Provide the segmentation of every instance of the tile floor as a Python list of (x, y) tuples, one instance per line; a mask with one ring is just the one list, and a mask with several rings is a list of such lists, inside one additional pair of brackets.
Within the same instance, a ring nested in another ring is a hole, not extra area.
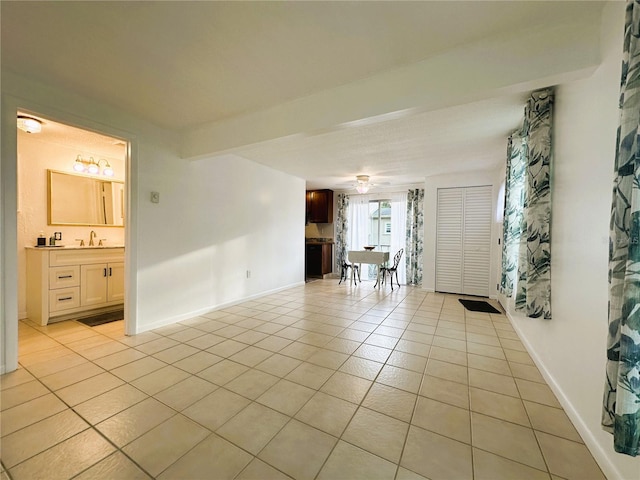
[(429, 293), (409, 287), (376, 291), (369, 282), (355, 287), (324, 279), (132, 337), (124, 337), (122, 321), (91, 328), (71, 320), (43, 327), (20, 321), (20, 370), (1, 376), (1, 454), (3, 479), (205, 479), (456, 479), (600, 479), (604, 477), (504, 315), (466, 312), (455, 296)]

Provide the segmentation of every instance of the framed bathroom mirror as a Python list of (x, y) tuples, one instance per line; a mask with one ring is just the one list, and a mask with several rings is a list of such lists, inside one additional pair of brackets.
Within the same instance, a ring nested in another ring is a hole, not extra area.
[(56, 171), (48, 169), (48, 225), (106, 226), (124, 226), (125, 201), (124, 196), (124, 182), (107, 178), (102, 178)]

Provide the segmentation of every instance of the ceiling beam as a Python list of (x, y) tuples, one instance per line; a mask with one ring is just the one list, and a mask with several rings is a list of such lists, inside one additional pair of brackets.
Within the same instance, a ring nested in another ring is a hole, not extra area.
[(600, 62), (600, 15), (593, 14), (584, 16), (568, 24), (524, 29), (518, 32), (494, 36), (400, 68), (395, 69), (358, 81), (291, 101), (277, 106), (218, 122), (211, 123), (183, 132), (182, 157), (188, 159), (197, 159), (235, 151), (240, 147), (300, 133), (313, 134), (338, 128), (343, 125), (394, 112), (418, 113), (531, 90), (583, 78), (591, 74)]

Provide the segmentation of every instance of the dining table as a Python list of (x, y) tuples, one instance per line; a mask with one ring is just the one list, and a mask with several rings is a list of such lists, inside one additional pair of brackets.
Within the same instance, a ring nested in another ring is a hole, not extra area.
[[(373, 264), (378, 266), (377, 271), (377, 285), (379, 289), (381, 284), (380, 279), (381, 266), (384, 266), (389, 259), (389, 252), (378, 252), (367, 250), (354, 250), (352, 251), (348, 251), (348, 259), (351, 263), (360, 265), (359, 269), (361, 272), (361, 264)], [(353, 285), (354, 274), (355, 270), (352, 268), (351, 283)]]

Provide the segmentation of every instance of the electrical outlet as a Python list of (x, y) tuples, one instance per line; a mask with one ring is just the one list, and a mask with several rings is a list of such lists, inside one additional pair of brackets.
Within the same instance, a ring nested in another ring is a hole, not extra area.
[(154, 203), (159, 203), (160, 199), (159, 194), (160, 196), (159, 192), (151, 192), (151, 202)]
[(246, 272), (246, 277), (247, 279), (251, 278), (251, 272), (252, 271), (248, 270)]

